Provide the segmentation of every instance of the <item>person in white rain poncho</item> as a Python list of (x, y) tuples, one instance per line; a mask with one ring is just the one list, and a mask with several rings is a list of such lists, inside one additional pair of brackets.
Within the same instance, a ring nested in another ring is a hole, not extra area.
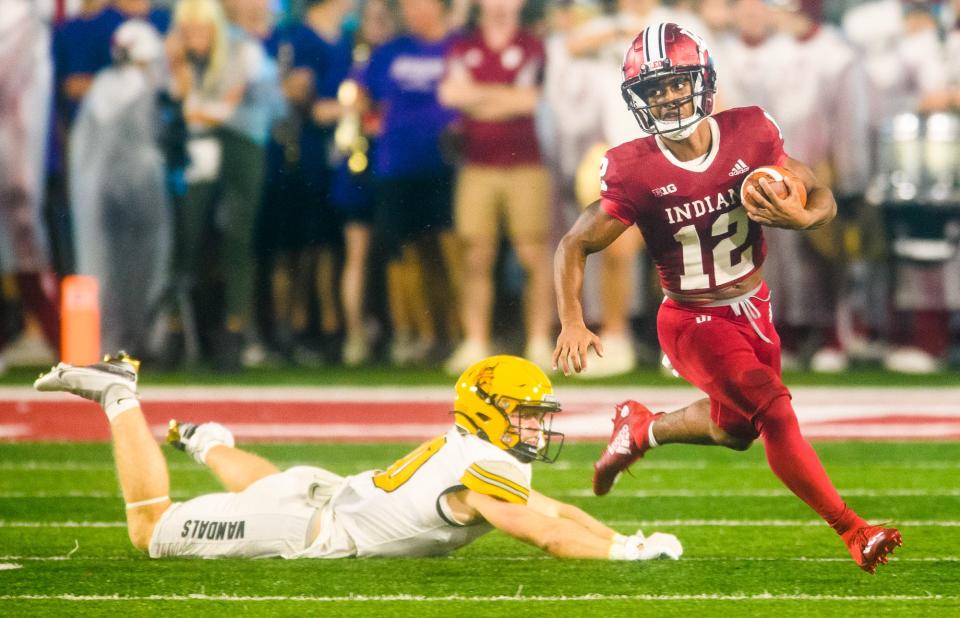
[(82, 105), (70, 138), (69, 174), (77, 267), (78, 273), (97, 277), (99, 281), (103, 346), (142, 350), (143, 341), (168, 279), (171, 244), (171, 221), (164, 181), (164, 161), (157, 139), (159, 119), (156, 101), (160, 83), (160, 60), (163, 53), (163, 43), (155, 29), (146, 22), (131, 20), (122, 25), (115, 34), (113, 45), (114, 64), (97, 75)]

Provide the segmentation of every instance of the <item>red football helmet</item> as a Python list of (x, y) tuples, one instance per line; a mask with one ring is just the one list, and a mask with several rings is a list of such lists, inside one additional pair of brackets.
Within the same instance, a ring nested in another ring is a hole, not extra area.
[[(712, 113), (716, 88), (716, 75), (711, 54), (700, 37), (684, 27), (674, 23), (662, 23), (648, 26), (635, 38), (625, 56), (622, 68), (623, 80), (621, 93), (629, 108), (645, 132), (675, 139), (681, 139), (691, 134), (698, 122)], [(675, 75), (688, 76), (692, 87), (690, 96), (654, 106), (649, 105), (645, 99), (644, 93), (651, 83)], [(686, 117), (677, 116), (677, 120), (660, 120), (651, 111), (651, 107), (670, 108), (681, 110), (683, 105), (692, 100), (694, 105), (694, 113)]]

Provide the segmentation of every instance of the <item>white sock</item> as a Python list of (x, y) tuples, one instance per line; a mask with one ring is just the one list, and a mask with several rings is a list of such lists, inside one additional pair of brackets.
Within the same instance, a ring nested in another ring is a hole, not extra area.
[(654, 426), (655, 422), (651, 422), (648, 428), (648, 443), (650, 448), (653, 448), (659, 446), (659, 444), (654, 436)]
[(134, 408), (138, 408), (140, 404), (136, 393), (130, 390), (127, 386), (120, 384), (110, 385), (104, 392), (101, 403), (110, 423), (112, 423), (120, 414)]

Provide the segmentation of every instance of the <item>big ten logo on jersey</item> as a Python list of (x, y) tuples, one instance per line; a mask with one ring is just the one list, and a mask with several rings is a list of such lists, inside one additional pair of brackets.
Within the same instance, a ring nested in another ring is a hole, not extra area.
[(677, 188), (675, 184), (671, 183), (662, 187), (654, 188), (652, 191), (653, 195), (659, 197), (671, 194), (676, 192)]

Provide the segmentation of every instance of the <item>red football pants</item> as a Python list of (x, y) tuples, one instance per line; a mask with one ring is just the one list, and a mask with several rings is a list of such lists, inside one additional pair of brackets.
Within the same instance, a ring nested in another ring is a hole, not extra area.
[[(764, 283), (750, 300), (761, 315), (751, 322), (745, 315), (737, 315), (731, 306), (707, 307), (684, 304), (668, 299), (662, 304), (658, 314), (658, 334), (662, 350), (680, 375), (710, 397), (712, 420), (729, 434), (750, 439), (758, 438), (759, 432), (755, 424), (755, 417), (766, 409), (773, 400), (790, 394), (780, 377), (780, 340), (771, 321), (770, 292)], [(761, 340), (754, 327), (771, 342)]]
[[(662, 304), (658, 317), (658, 332), (662, 348), (679, 374), (708, 395), (711, 403), (711, 420), (730, 435), (751, 439), (762, 435), (769, 465), (778, 478), (840, 534), (866, 523), (844, 503), (831, 482), (814, 450), (801, 435), (795, 414), (789, 402), (789, 392), (780, 377), (780, 341), (772, 323), (769, 288), (764, 284), (749, 300), (753, 307), (739, 306), (739, 315), (733, 306), (709, 307), (685, 305), (668, 299)], [(756, 317), (748, 319), (746, 309)]]

